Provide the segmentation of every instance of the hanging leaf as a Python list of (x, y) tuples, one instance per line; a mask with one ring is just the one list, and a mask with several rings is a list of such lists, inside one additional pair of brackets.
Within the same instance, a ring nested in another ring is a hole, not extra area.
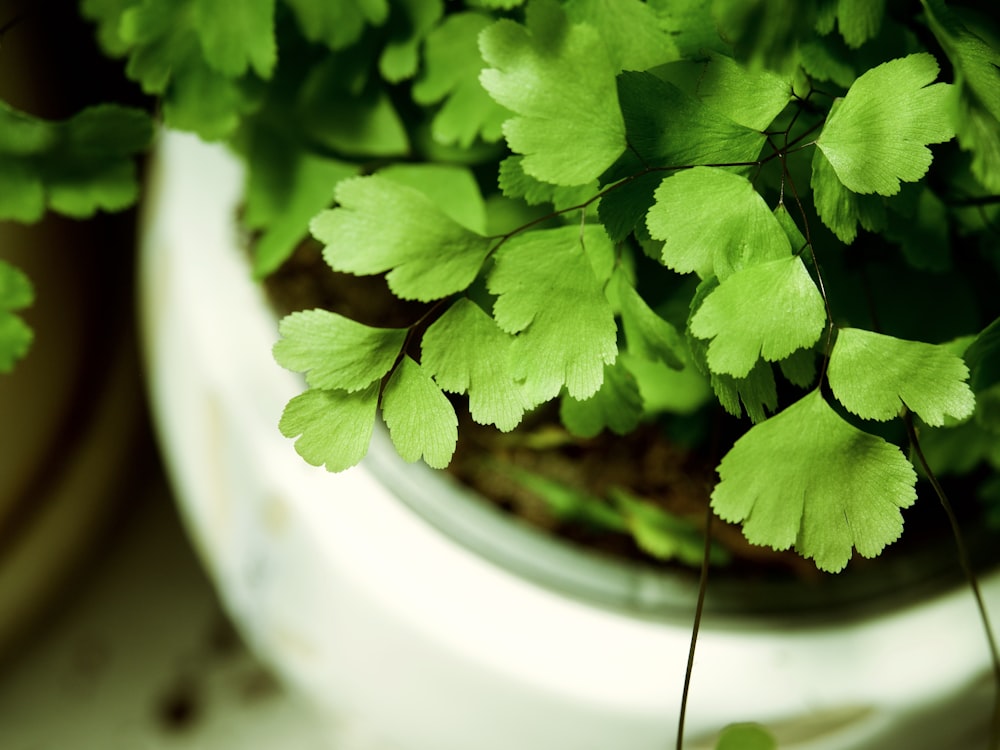
[(854, 328), (841, 328), (830, 358), (827, 376), (835, 397), (852, 413), (864, 418), (883, 421), (896, 417), (905, 405), (929, 425), (942, 426), (946, 417), (961, 420), (971, 415), (975, 407), (975, 398), (967, 383), (969, 371), (963, 360), (944, 346), (904, 340), (881, 334)]
[(555, 0), (536, 0), (527, 7), (525, 27), (509, 19), (501, 19), (482, 33), (479, 41), (483, 57), (491, 67), (481, 72), (481, 83), (494, 99), (518, 115), (505, 123), (503, 130), (511, 150), (525, 156), (523, 164), (526, 173), (541, 180), (559, 185), (580, 185), (595, 179), (609, 167), (626, 148), (625, 127), (618, 101), (615, 77), (618, 71), (598, 30), (588, 25), (571, 23)]
[(940, 68), (930, 53), (918, 53), (884, 63), (863, 73), (853, 84), (842, 101), (830, 114), (816, 143), (829, 161), (841, 182), (851, 191), (863, 194), (876, 193), (890, 197), (899, 191), (900, 181), (913, 182), (923, 177), (933, 159), (928, 144), (945, 142), (955, 136), (952, 122), (953, 90), (950, 84), (933, 83)]
[(1000, 192), (1000, 51), (967, 26), (942, 0), (922, 0), (930, 27), (954, 67), (956, 86), (959, 92), (958, 109), (954, 122), (960, 147), (972, 153), (972, 172), (984, 187), (994, 192)]
[(603, 380), (604, 365), (612, 363), (617, 355), (617, 328), (612, 311), (604, 295), (603, 285), (607, 278), (599, 278), (591, 261), (590, 253), (614, 252), (600, 227), (588, 226), (535, 231), (516, 236), (498, 249), (494, 268), (488, 279), (488, 290), (498, 296), (493, 309), (495, 320), (502, 329), (517, 336), (511, 350), (513, 375), (525, 383), (525, 392), (530, 402), (542, 403), (558, 395), (564, 386), (572, 397), (585, 400), (599, 389)]
[(324, 465), (329, 472), (341, 472), (355, 465), (366, 455), (373, 430), (378, 401), (379, 383), (373, 383), (365, 389), (351, 393), (340, 390), (310, 389), (290, 400), (283, 413), (278, 427), (285, 437), (296, 438), (295, 449), (303, 459), (313, 466)]
[(708, 294), (690, 321), (690, 330), (697, 337), (711, 340), (707, 354), (707, 364), (712, 372), (741, 378), (747, 376), (760, 357), (771, 363), (786, 358), (798, 349), (810, 347), (818, 341), (826, 322), (825, 306), (818, 289), (797, 255), (745, 268), (734, 274)]
[(33, 340), (33, 333), (31, 329), (17, 313), (32, 304), (34, 299), (34, 290), (28, 278), (23, 272), (0, 259), (0, 373), (9, 373), (19, 359), (25, 356)]
[(743, 533), (749, 542), (782, 550), (794, 545), (799, 553), (814, 560), (819, 569), (833, 573), (844, 569), (855, 548), (864, 557), (874, 557), (901, 535), (903, 523), (900, 509), (908, 507), (915, 501), (916, 472), (898, 448), (845, 422), (826, 402), (816, 389), (775, 416), (751, 428), (725, 456), (717, 469), (721, 480), (712, 494), (712, 506), (722, 519), (743, 525)]
[(845, 42), (852, 48), (856, 48), (878, 35), (885, 12), (886, 0), (836, 0), (836, 17), (839, 31)]
[(570, 433), (578, 437), (587, 438), (595, 437), (606, 429), (618, 435), (625, 435), (633, 431), (638, 425), (643, 412), (643, 404), (637, 384), (630, 371), (621, 364), (619, 359), (614, 364), (605, 366), (603, 382), (599, 390), (587, 399), (579, 400), (565, 394), (560, 403), (560, 420)]
[(454, 144), (467, 149), (478, 137), (490, 142), (499, 140), (502, 136), (501, 126), (511, 113), (493, 100), (479, 82), (479, 76), (484, 64), (478, 46), (478, 35), (494, 21), (485, 14), (468, 12), (448, 15), (443, 22), (428, 34), (423, 47), (423, 66), (413, 86), (413, 99), (419, 104), (442, 103), (432, 121), (432, 133), (437, 143)]
[(291, 313), (279, 323), (279, 332), (282, 337), (273, 347), (273, 356), (280, 365), (292, 371), (304, 373), (309, 387), (321, 389), (339, 389), (349, 392), (359, 391), (385, 376), (393, 366), (406, 339), (407, 329), (376, 328), (367, 326), (335, 313), (319, 309)]
[(407, 355), (396, 368), (386, 384), (382, 397), (382, 414), (389, 431), (390, 437), (399, 455), (406, 461), (413, 462), (423, 458), (426, 464), (433, 468), (443, 469), (449, 464), (457, 443), (457, 417), (453, 406), (427, 373)]
[(386, 279), (393, 292), (401, 298), (428, 301), (444, 297), (467, 288), (478, 274), (490, 248), (491, 240), (467, 229), (449, 217), (422, 192), (378, 175), (343, 180), (337, 187), (336, 198), (340, 206), (319, 214), (310, 225), (313, 235), (325, 245), (323, 257), (334, 270), (363, 275), (379, 274), (388, 271)]
[(629, 351), (636, 355), (651, 361), (660, 361), (675, 369), (681, 369), (684, 365), (683, 359), (684, 345), (681, 336), (673, 325), (656, 314), (628, 280), (626, 274), (620, 271), (613, 276), (620, 306), (620, 313)]
[(451, 393), (469, 393), (469, 410), (474, 421), (481, 424), (492, 424), (502, 431), (509, 431), (519, 424), (526, 410), (535, 405), (529, 402), (512, 372), (513, 362), (511, 352), (514, 338), (499, 328), (494, 320), (469, 299), (459, 299), (426, 330), (421, 343), (421, 363), (424, 370), (433, 377), (442, 389)]
[(885, 227), (886, 217), (883, 199), (876, 195), (865, 195), (852, 192), (842, 184), (832, 166), (822, 151), (818, 149), (813, 153), (811, 183), (816, 211), (823, 222), (844, 244), (851, 244), (857, 236), (859, 222), (866, 230), (874, 232), (880, 231)]
[(47, 208), (75, 218), (88, 218), (98, 211), (119, 211), (133, 204), (138, 195), (138, 183), (133, 156), (147, 147), (152, 137), (152, 124), (148, 115), (140, 110), (110, 105), (100, 105), (88, 108), (62, 122), (45, 121), (14, 109), (0, 101), (0, 218), (30, 223), (40, 220)]
[(724, 374), (710, 373), (710, 384), (720, 403), (727, 412), (735, 417), (741, 417), (744, 411), (753, 424), (766, 420), (769, 412), (774, 412), (778, 405), (777, 388), (772, 367), (762, 360), (758, 360), (746, 377), (738, 378)]
[(714, 275), (723, 281), (736, 271), (761, 263), (790, 256), (791, 250), (786, 233), (763, 199), (746, 178), (718, 168), (697, 167), (665, 178), (655, 192), (655, 204), (647, 214), (646, 223), (652, 238), (663, 240), (662, 263), (679, 273), (695, 272), (702, 279)]

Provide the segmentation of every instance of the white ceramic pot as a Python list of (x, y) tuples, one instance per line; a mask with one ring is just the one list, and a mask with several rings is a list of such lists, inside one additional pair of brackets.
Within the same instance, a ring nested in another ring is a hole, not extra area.
[[(439, 474), (400, 462), (379, 430), (364, 464), (336, 476), (306, 465), (275, 427), (282, 409), (301, 383), (271, 360), (277, 325), (247, 268), (234, 220), (241, 184), (240, 168), (223, 150), (169, 132), (161, 141), (148, 205), (141, 288), (151, 395), (162, 446), (188, 528), (233, 618), (258, 654), (339, 722), (378, 740), (371, 747), (421, 750), (662, 750), (673, 745), (691, 625), (691, 587), (633, 567), (605, 562), (521, 527), (458, 489)], [(688, 717), (687, 748), (711, 748), (717, 731), (728, 722), (757, 720), (771, 727), (785, 749), (975, 748), (987, 725), (992, 692), (985, 639), (971, 596), (961, 586), (911, 603), (859, 612), (814, 611), (811, 617), (721, 614), (707, 616), (698, 647)], [(983, 586), (995, 610), (1000, 602), (1000, 579), (992, 575)]]

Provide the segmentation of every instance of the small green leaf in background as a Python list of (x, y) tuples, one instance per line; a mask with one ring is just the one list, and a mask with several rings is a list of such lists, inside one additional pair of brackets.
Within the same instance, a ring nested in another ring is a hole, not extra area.
[(739, 723), (726, 726), (720, 734), (714, 750), (777, 750), (778, 745), (771, 734), (763, 726), (753, 723)]
[(0, 218), (30, 223), (40, 220), (47, 208), (75, 218), (88, 218), (98, 210), (119, 211), (133, 204), (138, 195), (138, 182), (133, 156), (147, 147), (152, 137), (152, 121), (144, 111), (112, 105), (100, 105), (88, 108), (63, 122), (47, 122), (15, 110), (0, 101)]
[(379, 384), (373, 383), (365, 389), (351, 393), (341, 390), (310, 389), (289, 400), (278, 424), (281, 434), (289, 438), (296, 438), (295, 449), (303, 459), (313, 466), (325, 466), (328, 471), (339, 472), (356, 465), (367, 453), (374, 426), (378, 402)]
[(690, 330), (697, 337), (711, 340), (707, 354), (707, 364), (712, 372), (731, 375), (737, 378), (746, 377), (760, 357), (769, 362), (775, 362), (786, 358), (798, 349), (812, 346), (820, 339), (826, 320), (825, 308), (821, 295), (799, 256), (790, 256), (748, 267), (735, 273), (707, 295), (690, 322)]
[(633, 431), (638, 425), (643, 412), (643, 403), (635, 380), (630, 371), (620, 364), (620, 359), (613, 364), (605, 366), (603, 383), (598, 391), (587, 399), (579, 400), (565, 394), (560, 403), (560, 420), (570, 433), (578, 437), (588, 438), (598, 436), (605, 428), (618, 435), (625, 435)]
[(353, 392), (366, 388), (386, 375), (392, 368), (404, 344), (407, 333), (405, 329), (378, 328), (367, 326), (330, 311), (317, 309), (293, 313), (283, 318), (279, 325), (279, 332), (282, 337), (273, 347), (273, 355), (279, 364), (289, 370), (305, 374), (308, 385), (313, 388), (326, 389), (338, 389)]
[(748, 418), (755, 424), (766, 420), (768, 412), (773, 412), (778, 406), (777, 387), (772, 366), (763, 360), (759, 360), (745, 377), (738, 378), (725, 374), (711, 373), (710, 382), (713, 390), (724, 409), (730, 414), (736, 417), (742, 416), (744, 409)]
[(548, 508), (556, 518), (562, 521), (579, 523), (613, 532), (627, 533), (628, 529), (620, 511), (605, 500), (556, 480), (515, 466), (510, 466), (503, 469), (514, 481), (543, 500)]
[(713, 274), (723, 281), (736, 270), (767, 261), (790, 256), (791, 249), (786, 233), (763, 199), (746, 178), (720, 168), (696, 167), (665, 178), (655, 192), (655, 203), (647, 215), (646, 224), (652, 237), (664, 241), (662, 263), (679, 273), (695, 272), (703, 279)]
[(277, 47), (274, 35), (275, 0), (194, 0), (194, 28), (198, 34), (205, 59), (210, 66), (229, 77), (241, 76), (251, 68), (261, 78), (269, 78), (277, 61)]
[(24, 273), (10, 264), (0, 260), (0, 373), (10, 373), (16, 362), (26, 354), (33, 340), (33, 332), (20, 316), (14, 314), (31, 305), (34, 300), (34, 292), (30, 281)]
[(443, 469), (449, 464), (457, 443), (457, 418), (454, 408), (433, 380), (417, 363), (407, 356), (399, 364), (386, 384), (382, 399), (382, 414), (389, 431), (390, 437), (399, 455), (406, 461), (413, 462), (423, 458), (426, 464), (432, 468)]
[(997, 318), (979, 334), (966, 350), (964, 356), (972, 374), (970, 382), (975, 391), (984, 390), (1000, 383), (1000, 318)]
[(493, 22), (492, 18), (483, 14), (468, 12), (450, 15), (438, 26), (428, 34), (423, 47), (423, 65), (413, 86), (413, 101), (426, 105), (442, 102), (432, 121), (432, 135), (437, 142), (448, 145), (453, 144), (467, 149), (477, 138), (493, 143), (502, 137), (502, 124), (512, 113), (493, 100), (479, 82), (479, 75), (484, 66), (478, 43), (479, 33)]
[(717, 468), (721, 480), (712, 494), (712, 508), (727, 522), (742, 523), (744, 536), (752, 543), (782, 550), (793, 545), (802, 556), (813, 559), (820, 570), (839, 573), (850, 560), (853, 547), (864, 557), (876, 557), (886, 545), (899, 538), (903, 525), (900, 509), (908, 507), (916, 500), (916, 473), (899, 448), (846, 422), (826, 402), (817, 389), (769, 419), (754, 426), (736, 442)]
[(939, 71), (938, 63), (930, 53), (918, 53), (889, 61), (867, 71), (854, 82), (844, 98), (829, 116), (816, 143), (829, 161), (841, 182), (851, 191), (863, 194), (895, 195), (900, 190), (900, 181), (913, 182), (923, 177), (931, 163), (932, 155), (926, 145), (948, 141), (954, 136), (953, 114), (954, 90), (950, 84), (933, 83)]
[(971, 415), (975, 407), (975, 398), (966, 381), (970, 372), (963, 359), (944, 346), (904, 340), (878, 333), (852, 328), (841, 328), (830, 358), (827, 376), (834, 395), (850, 412), (863, 418), (884, 421), (896, 417), (905, 405), (930, 426), (943, 426), (946, 417), (961, 420)]
[[(689, 520), (678, 516), (655, 504), (637, 497), (624, 490), (612, 488), (609, 494), (613, 502), (621, 512), (627, 528), (638, 546), (649, 555), (663, 561), (675, 560), (692, 567), (699, 567), (704, 559), (705, 533)], [(729, 553), (722, 547), (712, 543), (709, 554), (709, 562), (718, 566), (729, 561)]]
[(836, 14), (838, 29), (845, 42), (852, 48), (856, 48), (878, 35), (885, 12), (886, 0), (836, 0)]
[(962, 148), (972, 152), (972, 172), (984, 187), (993, 192), (1000, 192), (1000, 52), (967, 26), (942, 0), (922, 0), (930, 27), (954, 67), (955, 84), (960, 94), (955, 119), (958, 141)]
[(641, 0), (570, 0), (566, 6), (566, 12), (573, 21), (586, 23), (599, 30), (617, 70), (646, 70), (677, 59), (679, 54), (671, 36), (663, 27), (654, 8)]
[(428, 301), (444, 297), (467, 288), (478, 274), (493, 242), (464, 227), (449, 216), (421, 191), (378, 175), (343, 180), (337, 187), (336, 198), (341, 206), (321, 213), (311, 222), (311, 232), (325, 247), (323, 253), (325, 260), (335, 270), (361, 275), (388, 273), (386, 279), (393, 292), (401, 298)]
[(334, 50), (339, 50), (349, 46), (356, 42), (368, 26), (381, 26), (386, 20), (389, 13), (389, 0), (340, 0), (336, 2), (317, 2), (317, 0), (283, 0), (287, 5), (291, 7), (296, 16), (303, 36), (311, 41), (324, 43)]
[(394, 13), (390, 17), (387, 31), (388, 37), (379, 59), (379, 69), (384, 79), (392, 84), (413, 77), (418, 69), (420, 44), (441, 19), (444, 11), (444, 0), (397, 0)]
[(483, 57), (491, 67), (482, 71), (480, 79), (483, 86), (497, 102), (518, 115), (504, 123), (503, 131), (511, 150), (524, 156), (524, 171), (537, 179), (559, 185), (583, 185), (601, 175), (626, 148), (625, 127), (618, 101), (616, 82), (617, 67), (610, 57), (599, 30), (589, 25), (571, 23), (555, 0), (537, 0), (528, 6), (526, 26), (502, 18), (480, 35), (480, 46)]
[(497, 251), (495, 265), (488, 279), (489, 292), (498, 296), (494, 306), (494, 318), (502, 329), (517, 336), (511, 350), (514, 376), (524, 380), (527, 398), (534, 403), (542, 403), (557, 396), (565, 386), (573, 398), (585, 399), (597, 392), (603, 381), (605, 365), (613, 362), (617, 354), (617, 325), (603, 289), (605, 279), (597, 278), (589, 255), (595, 250), (585, 248), (592, 245), (610, 249), (610, 243), (600, 226), (571, 227), (533, 231), (513, 237)]
[(528, 403), (519, 384), (512, 373), (511, 349), (514, 337), (499, 328), (494, 320), (477, 305), (468, 299), (459, 299), (425, 331), (421, 344), (421, 358), (423, 367), (446, 392), (469, 394), (469, 407), (472, 418), (479, 424), (493, 424), (502, 431), (509, 431), (519, 424), (526, 410), (536, 404)]

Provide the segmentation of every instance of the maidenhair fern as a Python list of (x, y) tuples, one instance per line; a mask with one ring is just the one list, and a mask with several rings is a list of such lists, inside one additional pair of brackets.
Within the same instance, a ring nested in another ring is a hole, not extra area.
[[(990, 447), (1000, 429), (996, 284), (1000, 159), (1000, 30), (990, 20), (939, 0), (887, 3), (749, 0), (468, 0), (462, 3), (367, 0), (331, 3), (324, 0), (83, 0), (108, 53), (128, 57), (127, 73), (160, 99), (166, 124), (226, 140), (247, 159), (245, 223), (258, 237), (255, 271), (261, 277), (279, 266), (309, 230), (334, 271), (383, 276), (396, 297), (425, 304), (408, 328), (375, 329), (322, 310), (296, 313), (282, 321), (275, 357), (286, 368), (305, 374), (307, 390), (291, 401), (279, 425), (307, 461), (339, 472), (362, 459), (380, 412), (402, 457), (444, 467), (457, 445), (455, 404), (466, 404), (474, 420), (507, 432), (538, 406), (556, 399), (564, 425), (578, 435), (627, 431), (672, 409), (690, 414), (714, 400), (747, 427), (720, 462), (712, 506), (757, 544), (796, 549), (826, 571), (841, 570), (854, 552), (875, 556), (902, 532), (902, 510), (914, 501), (917, 473), (884, 421), (914, 418), (943, 471), (969, 469), (969, 460), (998, 460)], [(0, 313), (6, 322), (24, 301), (23, 285), (0, 266)], [(127, 147), (103, 160), (113, 172)]]

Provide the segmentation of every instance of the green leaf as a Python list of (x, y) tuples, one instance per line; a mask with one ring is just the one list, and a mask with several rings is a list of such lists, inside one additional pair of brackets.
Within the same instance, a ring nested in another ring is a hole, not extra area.
[(753, 70), (767, 69), (784, 73), (792, 73), (798, 62), (798, 42), (812, 36), (817, 13), (815, 3), (798, 0), (712, 0), (711, 5), (721, 36), (733, 46), (738, 60), (744, 61)]
[(941, 0), (921, 0), (927, 14), (928, 24), (953, 65), (959, 96), (958, 110), (955, 125), (960, 146), (973, 153), (972, 172), (982, 185), (994, 192), (1000, 191), (1000, 51), (971, 29)]
[(282, 367), (305, 374), (308, 385), (315, 389), (338, 389), (353, 393), (366, 388), (372, 383), (378, 381), (390, 371), (399, 355), (407, 335), (406, 329), (375, 328), (367, 326), (335, 313), (317, 309), (293, 313), (283, 318), (279, 325), (279, 332), (282, 337), (273, 347), (273, 356)]
[(867, 71), (855, 81), (838, 107), (831, 112), (816, 143), (829, 161), (841, 182), (851, 191), (863, 194), (876, 193), (890, 197), (899, 191), (900, 181), (915, 182), (924, 176), (933, 158), (927, 144), (946, 142), (955, 135), (952, 120), (953, 92), (951, 84), (933, 83), (939, 69), (936, 60), (929, 53), (918, 53), (886, 62)]
[(365, 389), (351, 393), (340, 390), (309, 389), (290, 400), (284, 409), (278, 427), (285, 437), (296, 438), (295, 449), (303, 459), (313, 466), (325, 465), (328, 471), (339, 472), (354, 466), (366, 455), (373, 430), (378, 401), (379, 383), (373, 383)]
[(478, 234), (486, 234), (486, 207), (475, 176), (468, 168), (456, 165), (428, 163), (397, 163), (379, 170), (379, 175), (398, 184), (407, 186), (419, 191), (432, 201), (446, 216), (467, 229)]
[[(636, 543), (646, 554), (663, 561), (675, 560), (693, 567), (700, 567), (704, 556), (705, 539), (704, 532), (689, 520), (671, 513), (663, 508), (620, 489), (612, 488), (609, 495), (622, 514), (628, 529)], [(728, 561), (728, 555), (724, 548), (714, 544), (710, 548), (709, 561), (713, 564), (723, 564)]]
[(388, 36), (379, 59), (379, 69), (384, 79), (392, 84), (413, 77), (417, 71), (419, 60), (419, 48), (422, 41), (440, 20), (444, 12), (444, 0), (396, 0), (396, 9), (390, 17), (388, 27)]
[(625, 435), (633, 431), (638, 425), (643, 412), (643, 403), (635, 380), (629, 370), (616, 360), (615, 364), (605, 366), (603, 383), (598, 391), (587, 399), (579, 400), (565, 394), (560, 403), (560, 419), (569, 432), (575, 436), (586, 438), (595, 437), (606, 429), (617, 435)]
[(443, 390), (455, 393), (468, 393), (471, 417), (478, 423), (494, 425), (505, 433), (518, 425), (527, 409), (534, 405), (527, 401), (512, 372), (512, 353), (513, 337), (499, 328), (494, 320), (469, 299), (459, 299), (437, 320), (428, 328), (423, 337), (421, 358), (423, 369), (432, 376)]
[(682, 339), (676, 328), (653, 311), (629, 281), (625, 273), (618, 271), (613, 277), (621, 309), (620, 313), (629, 351), (640, 357), (653, 361), (661, 361), (675, 369), (681, 369), (684, 365), (683, 359), (685, 347)]
[(560, 186), (540, 181), (524, 173), (522, 156), (510, 156), (501, 161), (498, 178), (498, 186), (506, 197), (522, 199), (531, 206), (550, 202), (557, 210), (578, 206), (592, 199), (598, 192), (597, 180), (580, 186)]
[(881, 334), (854, 328), (844, 328), (839, 331), (829, 362), (827, 377), (835, 396), (850, 412), (863, 418), (883, 421), (896, 417), (905, 405), (930, 426), (942, 426), (946, 417), (961, 420), (971, 415), (975, 407), (975, 398), (966, 381), (970, 373), (963, 360), (944, 346), (904, 340)]
[(710, 373), (710, 384), (720, 403), (729, 414), (736, 417), (742, 416), (744, 409), (748, 418), (755, 424), (767, 419), (768, 412), (774, 412), (778, 405), (777, 388), (772, 367), (763, 360), (759, 360), (745, 377), (737, 378), (730, 375), (714, 373)]
[(269, 78), (277, 61), (277, 48), (274, 36), (274, 24), (275, 0), (194, 0), (194, 28), (198, 34), (205, 59), (211, 67), (229, 77), (241, 76), (251, 67), (260, 78)]
[(612, 363), (617, 355), (617, 326), (603, 290), (604, 279), (598, 276), (591, 258), (596, 254), (614, 251), (601, 227), (587, 226), (535, 231), (515, 236), (497, 251), (495, 266), (488, 279), (488, 290), (498, 297), (494, 306), (494, 318), (502, 329), (517, 336), (511, 350), (514, 376), (524, 380), (528, 401), (541, 403), (555, 397), (565, 385), (572, 397), (585, 400), (599, 389), (603, 380), (604, 365)]
[(697, 368), (688, 366), (680, 370), (673, 369), (659, 361), (652, 361), (636, 356), (624, 351), (619, 354), (619, 358), (635, 379), (642, 401), (643, 415), (654, 415), (663, 413), (689, 415), (694, 413), (711, 399), (712, 393), (707, 382)]
[(504, 467), (504, 472), (515, 482), (544, 501), (551, 513), (559, 520), (570, 523), (578, 523), (612, 532), (627, 533), (627, 528), (620, 512), (603, 499), (537, 473), (525, 470), (515, 466)]
[(762, 726), (752, 723), (731, 724), (724, 728), (719, 737), (715, 750), (775, 750), (778, 746), (771, 734)]
[(900, 508), (909, 507), (915, 500), (916, 471), (896, 446), (858, 429), (843, 420), (825, 401), (816, 389), (775, 416), (751, 428), (725, 456), (717, 469), (721, 480), (712, 494), (712, 506), (722, 519), (743, 525), (743, 533), (749, 542), (781, 550), (793, 545), (802, 556), (813, 559), (819, 569), (835, 573), (845, 568), (854, 548), (864, 557), (874, 557), (901, 535), (903, 523)]
[(47, 208), (75, 218), (88, 218), (98, 210), (119, 211), (134, 203), (139, 194), (133, 155), (147, 148), (152, 136), (152, 125), (149, 116), (140, 110), (112, 105), (100, 105), (86, 109), (69, 119), (61, 122), (44, 121), (18, 111), (0, 101), (0, 218), (26, 222), (39, 221)]
[[(613, 171), (616, 178), (632, 174), (639, 170), (635, 167), (664, 166), (674, 167), (724, 163), (750, 163), (756, 160), (765, 141), (763, 133), (734, 121), (727, 115), (738, 107), (738, 100), (726, 101), (725, 90), (733, 81), (721, 73), (710, 91), (716, 95), (705, 102), (649, 72), (625, 72), (618, 77), (618, 90), (630, 149)], [(765, 87), (764, 109), (772, 106), (766, 97), (773, 96), (773, 91)]]
[(785, 258), (749, 267), (737, 272), (708, 294), (690, 321), (690, 330), (697, 337), (711, 340), (707, 354), (708, 366), (712, 372), (741, 378), (747, 376), (759, 358), (774, 362), (784, 359), (800, 348), (810, 347), (818, 341), (826, 322), (824, 301), (798, 255)]
[(662, 26), (654, 9), (641, 0), (570, 0), (566, 6), (566, 12), (573, 21), (585, 23), (599, 30), (617, 70), (646, 70), (679, 58), (679, 53), (671, 36)]
[[(196, 0), (142, 0), (121, 12), (118, 29), (120, 39), (128, 52), (127, 76), (141, 84), (144, 93), (161, 96), (164, 121), (174, 128), (193, 131), (206, 140), (215, 140), (229, 135), (237, 127), (241, 114), (250, 106), (236, 78), (213, 66), (206, 58), (201, 32), (196, 21)], [(218, 18), (219, 24), (211, 27), (224, 36), (229, 34), (225, 18)], [(236, 36), (234, 50), (239, 48), (240, 42)], [(239, 51), (230, 53), (239, 57)]]
[(886, 0), (837, 0), (836, 9), (838, 28), (845, 42), (851, 47), (856, 48), (878, 35), (885, 12)]
[(367, 26), (378, 26), (384, 23), (389, 13), (388, 0), (339, 0), (335, 2), (317, 2), (317, 0), (283, 0), (287, 5), (291, 7), (296, 16), (303, 36), (310, 41), (324, 43), (334, 50), (344, 49), (357, 41)]
[(825, 225), (845, 244), (851, 244), (857, 236), (857, 224), (872, 232), (883, 230), (886, 222), (886, 216), (882, 198), (875, 195), (864, 195), (852, 192), (842, 184), (833, 167), (821, 150), (815, 149), (812, 161), (811, 186), (813, 192), (816, 211)]
[(483, 86), (497, 102), (513, 111), (517, 116), (505, 122), (503, 130), (511, 150), (524, 155), (524, 171), (537, 179), (559, 185), (577, 185), (589, 182), (605, 171), (626, 148), (625, 127), (618, 101), (615, 77), (618, 71), (598, 30), (588, 25), (570, 23), (561, 7), (552, 0), (536, 0), (528, 6), (525, 27), (508, 19), (501, 19), (482, 33), (480, 43), (483, 58), (493, 67), (482, 71), (480, 79)]
[(401, 298), (427, 301), (444, 297), (467, 288), (476, 277), (490, 249), (491, 241), (462, 226), (451, 218), (421, 191), (378, 175), (343, 180), (336, 188), (336, 197), (340, 207), (320, 213), (310, 225), (313, 235), (325, 245), (324, 258), (334, 270), (361, 275), (379, 274), (388, 271), (387, 281), (394, 293)]
[(316, 155), (300, 148), (281, 134), (265, 127), (250, 135), (247, 160), (248, 172), (244, 195), (246, 203), (243, 219), (247, 227), (260, 233), (253, 247), (254, 276), (260, 280), (278, 268), (308, 235), (309, 222), (317, 213), (333, 204), (335, 186), (341, 181), (357, 174), (358, 166)]
[(735, 123), (753, 131), (764, 131), (784, 109), (791, 98), (792, 90), (790, 79), (767, 70), (751, 70), (726, 54), (710, 53), (707, 60), (703, 60), (701, 54), (694, 60), (686, 60), (659, 69), (656, 74), (665, 77), (711, 109)]
[(647, 213), (646, 224), (651, 236), (664, 242), (662, 263), (680, 273), (695, 272), (703, 279), (714, 274), (722, 281), (739, 270), (761, 263), (790, 256), (791, 250), (786, 233), (763, 199), (746, 178), (718, 168), (696, 167), (665, 178), (655, 193), (655, 204)]
[(31, 305), (34, 300), (34, 291), (30, 281), (24, 273), (10, 264), (0, 260), (0, 373), (10, 373), (16, 362), (25, 356), (33, 340), (33, 332), (20, 316), (15, 313)]
[(408, 154), (410, 147), (406, 127), (395, 107), (391, 97), (376, 77), (367, 78), (369, 70), (364, 69), (348, 72), (351, 65), (357, 65), (359, 61), (347, 61), (348, 52), (325, 59), (312, 70), (302, 87), (298, 112), (301, 120), (299, 124), (311, 138), (335, 152), (349, 155), (354, 158), (366, 156), (377, 157), (394, 157)]
[(423, 65), (412, 89), (414, 102), (425, 105), (443, 102), (432, 121), (432, 133), (435, 140), (443, 144), (456, 144), (463, 148), (469, 147), (477, 137), (489, 142), (498, 141), (502, 136), (502, 124), (511, 113), (492, 99), (480, 83), (479, 76), (484, 66), (478, 43), (479, 34), (493, 22), (493, 18), (483, 14), (468, 12), (448, 15), (443, 22), (427, 35), (423, 49)]
[(965, 351), (964, 357), (972, 374), (970, 383), (976, 392), (988, 389), (1000, 382), (1000, 318), (997, 318), (981, 332)]
[(413, 462), (423, 458), (426, 464), (432, 468), (443, 469), (449, 464), (457, 443), (457, 417), (453, 406), (428, 374), (415, 362), (407, 356), (400, 363), (387, 382), (382, 398), (382, 414), (397, 452), (406, 461)]
[(792, 384), (802, 388), (808, 388), (813, 384), (816, 378), (816, 351), (804, 348), (792, 353), (789, 357), (779, 361), (779, 366), (783, 376)]

